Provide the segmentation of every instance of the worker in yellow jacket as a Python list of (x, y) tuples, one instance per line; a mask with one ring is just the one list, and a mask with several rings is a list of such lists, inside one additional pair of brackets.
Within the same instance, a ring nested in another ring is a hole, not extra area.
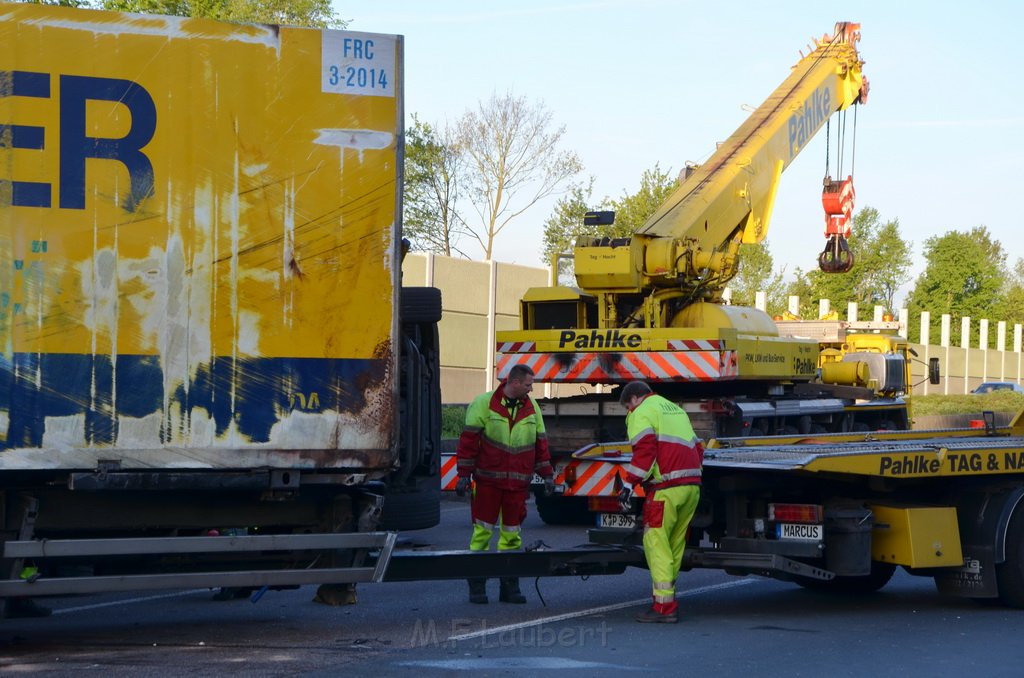
[(645, 382), (636, 381), (623, 386), (619, 401), (627, 410), (627, 431), (632, 447), (632, 460), (626, 467), (624, 501), (632, 494), (632, 486), (642, 483), (646, 498), (643, 506), (644, 550), (653, 585), (653, 606), (636, 616), (636, 620), (645, 623), (676, 623), (678, 617), (675, 586), (682, 560), (689, 525), (699, 501), (704, 447), (695, 434), (688, 416), (684, 410), (664, 397), (654, 394)]

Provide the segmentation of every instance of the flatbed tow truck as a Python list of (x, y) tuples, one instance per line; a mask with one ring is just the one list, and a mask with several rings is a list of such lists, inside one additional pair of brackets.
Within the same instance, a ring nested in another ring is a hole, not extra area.
[[(976, 598), (996, 598), (1010, 607), (1024, 607), (1024, 412), (1007, 426), (995, 427), (993, 414), (985, 413), (985, 428), (732, 438), (709, 440), (705, 457), (702, 498), (693, 522), (682, 569), (713, 568), (737, 575), (758, 575), (792, 581), (808, 588), (863, 594), (882, 588), (900, 565), (913, 575), (933, 577), (941, 593)], [(181, 552), (282, 548), (295, 550), (298, 564), (344, 548), (353, 566), (342, 568), (231, 572), (202, 571), (156, 574), (123, 572), (102, 577), (49, 576), (0, 582), (0, 596), (43, 595), (215, 585), (267, 587), (316, 583), (420, 581), (505, 576), (578, 576), (620, 574), (629, 566), (645, 567), (639, 527), (590, 529), (588, 543), (572, 549), (536, 549), (519, 552), (396, 552), (397, 533), (177, 538), (172, 541)], [(112, 540), (32, 540), (7, 542), (3, 555), (37, 564), (62, 560), (74, 564), (101, 557), (105, 562), (132, 547), (134, 552), (168, 553), (168, 539)], [(620, 509), (625, 516), (636, 511), (641, 498)]]

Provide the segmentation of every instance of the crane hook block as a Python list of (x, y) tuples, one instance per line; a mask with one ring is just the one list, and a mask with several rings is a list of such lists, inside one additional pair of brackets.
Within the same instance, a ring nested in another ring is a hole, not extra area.
[(819, 254), (818, 261), (820, 270), (826, 273), (845, 273), (852, 269), (854, 262), (854, 256), (845, 237), (839, 234), (832, 234), (828, 239), (824, 250)]
[(818, 259), (820, 270), (827, 273), (842, 273), (850, 271), (854, 262), (853, 254), (849, 247), (848, 240), (851, 233), (855, 193), (851, 175), (844, 180), (836, 180), (826, 177), (823, 183), (822, 203), (825, 213), (825, 235), (827, 242)]
[(855, 193), (851, 175), (844, 180), (833, 180), (829, 177), (825, 177), (822, 198), (822, 202), (826, 216), (826, 224), (825, 233), (826, 237), (836, 234), (840, 234), (845, 238), (849, 237), (852, 224), (852, 215), (854, 207)]

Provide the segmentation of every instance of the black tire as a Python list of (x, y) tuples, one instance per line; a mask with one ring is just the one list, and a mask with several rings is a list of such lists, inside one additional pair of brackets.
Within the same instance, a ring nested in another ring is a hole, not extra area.
[(1024, 608), (1024, 510), (1019, 505), (1008, 524), (1005, 546), (1005, 562), (996, 565), (996, 572), (999, 596), (999, 600), (1006, 606), (1017, 608)]
[(379, 527), (386, 531), (406, 531), (432, 528), (440, 523), (440, 504), (441, 494), (439, 477), (418, 478), (414, 487), (395, 489), (385, 494)]
[(587, 509), (587, 499), (580, 497), (565, 497), (556, 495), (551, 497), (544, 496), (542, 492), (534, 492), (535, 502), (538, 514), (544, 523), (551, 525), (594, 525), (596, 519), (594, 514)]
[(440, 289), (432, 287), (401, 287), (400, 315), (402, 323), (435, 323), (441, 320), (442, 313), (442, 305)]
[(844, 595), (853, 595), (873, 593), (883, 588), (892, 578), (897, 567), (890, 563), (882, 563), (874, 561), (872, 565), (870, 574), (863, 576), (838, 576), (828, 581), (813, 579), (797, 578), (796, 583), (805, 588), (819, 591)]

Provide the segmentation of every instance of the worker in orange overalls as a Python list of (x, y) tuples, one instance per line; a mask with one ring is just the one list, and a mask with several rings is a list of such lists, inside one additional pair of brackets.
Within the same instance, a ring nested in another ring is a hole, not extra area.
[(674, 623), (678, 621), (675, 587), (682, 560), (689, 525), (698, 504), (704, 451), (684, 410), (664, 397), (654, 394), (646, 382), (634, 381), (621, 388), (620, 402), (627, 410), (627, 431), (632, 447), (632, 460), (625, 470), (626, 486), (620, 498), (626, 502), (632, 494), (632, 486), (642, 482), (646, 497), (643, 507), (644, 536), (643, 541), (645, 555), (653, 584), (653, 606), (635, 617), (639, 623)]
[[(536, 402), (529, 396), (534, 378), (533, 370), (524, 364), (511, 367), (507, 380), (495, 390), (479, 396), (468, 406), (465, 427), (458, 442), (457, 455), (458, 480), (455, 493), (463, 497), (475, 481), (472, 505), (473, 532), (469, 548), (473, 551), (488, 550), (495, 527), (500, 523), (497, 550), (502, 551), (521, 549), (521, 524), (526, 515), (526, 503), (529, 485), (535, 473), (544, 479), (546, 494), (553, 492), (553, 473), (543, 420)], [(525, 603), (526, 599), (520, 591), (518, 577), (500, 578), (500, 602)], [(488, 603), (485, 578), (469, 578), (468, 583), (471, 603)]]

